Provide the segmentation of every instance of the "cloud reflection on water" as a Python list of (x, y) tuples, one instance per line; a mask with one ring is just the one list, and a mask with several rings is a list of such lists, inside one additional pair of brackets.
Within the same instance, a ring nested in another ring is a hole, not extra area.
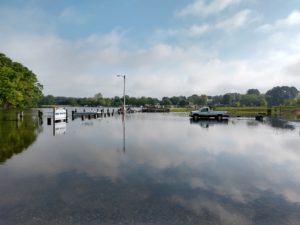
[[(0, 178), (5, 181), (0, 190), (11, 187), (17, 184), (19, 179), (32, 181), (32, 185), (28, 184), (28, 188), (36, 185), (36, 177), (43, 177), (46, 182), (40, 185), (47, 189), (55, 190), (58, 180), (65, 173), (70, 173), (67, 183), (74, 184), (81, 179), (91, 182), (91, 185), (103, 185), (118, 189), (130, 189), (139, 200), (138, 205), (155, 198), (158, 203), (163, 199), (168, 202), (169, 206), (174, 204), (192, 211), (195, 217), (207, 218), (207, 223), (221, 221), (220, 224), (285, 224), (295, 224), (299, 220), (300, 206), (300, 178), (298, 174), (300, 170), (300, 155), (298, 149), (300, 139), (296, 130), (290, 129), (285, 132), (280, 132), (266, 123), (251, 123), (249, 127), (249, 120), (231, 120), (226, 124), (213, 123), (203, 127), (197, 124), (190, 124), (186, 118), (178, 115), (151, 115), (136, 114), (126, 120), (126, 154), (115, 149), (122, 149), (122, 124), (119, 117), (94, 121), (92, 126), (85, 127), (83, 122), (78, 120), (68, 125), (68, 131), (64, 136), (56, 137), (50, 137), (45, 126), (45, 132), (39, 136), (37, 141), (26, 154), (14, 158), (0, 168)], [(77, 190), (70, 190), (69, 198), (64, 194), (61, 198), (67, 198), (66, 202), (70, 202), (72, 198), (78, 196)], [(111, 197), (118, 196), (129, 203), (130, 193), (120, 196), (111, 192), (107, 192)], [(94, 193), (83, 182), (80, 187), (83, 194), (91, 191), (91, 199)], [(7, 194), (6, 203), (17, 201), (12, 192)], [(266, 217), (260, 222), (254, 223), (255, 217)], [(278, 215), (271, 215), (272, 210), (282, 210)], [(4, 173), (10, 173), (10, 178), (5, 177)], [(279, 219), (280, 214), (285, 221)]]

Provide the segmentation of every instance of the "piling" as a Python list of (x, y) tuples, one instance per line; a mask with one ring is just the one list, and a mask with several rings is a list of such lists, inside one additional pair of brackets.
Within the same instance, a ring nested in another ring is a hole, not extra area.
[(40, 119), (43, 115), (43, 112), (40, 110), (38, 110), (38, 116)]
[(48, 117), (47, 120), (47, 125), (51, 125), (51, 117)]
[(38, 110), (38, 119), (39, 125), (42, 125), (43, 123), (43, 112), (40, 110)]
[(263, 121), (264, 115), (265, 114), (259, 113), (255, 116), (255, 120), (259, 121)]

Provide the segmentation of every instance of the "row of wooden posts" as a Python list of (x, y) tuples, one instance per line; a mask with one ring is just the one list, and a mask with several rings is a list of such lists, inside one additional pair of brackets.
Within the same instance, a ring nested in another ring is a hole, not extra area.
[[(93, 119), (105, 117), (109, 117), (114, 116), (115, 112), (114, 108), (110, 111), (108, 108), (107, 110), (101, 109), (97, 109), (97, 111), (93, 112), (89, 112), (84, 109), (82, 112), (78, 112), (77, 109), (71, 111), (72, 119), (73, 120), (77, 119), (75, 118), (80, 118), (84, 121), (86, 118), (90, 120), (91, 119)], [(50, 125), (51, 125), (52, 121), (54, 118), (55, 111), (53, 111), (53, 116), (47, 117), (47, 124)], [(43, 116), (43, 113), (40, 109), (38, 112), (38, 115), (41, 120)], [(68, 114), (68, 110), (66, 110), (66, 116), (65, 121), (67, 121), (69, 116)], [(118, 114), (122, 114), (121, 113), (118, 109)]]
[[(93, 118), (106, 117), (114, 116), (114, 110), (113, 108), (111, 112), (108, 108), (106, 111), (106, 113), (104, 109), (97, 109), (97, 111), (95, 112), (86, 112), (86, 111), (84, 108), (83, 112), (77, 112), (76, 108), (73, 112), (72, 110), (72, 119), (73, 121), (76, 117), (80, 117), (84, 120), (85, 116), (86, 117), (89, 119)], [(119, 110), (118, 113), (120, 114)]]

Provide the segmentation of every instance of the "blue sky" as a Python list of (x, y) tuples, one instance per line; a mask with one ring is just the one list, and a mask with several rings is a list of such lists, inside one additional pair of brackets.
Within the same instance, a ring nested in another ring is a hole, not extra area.
[(0, 0), (0, 50), (15, 61), (19, 61), (33, 70), (44, 87), (45, 94), (72, 96), (91, 96), (99, 92), (106, 96), (122, 95), (122, 81), (115, 74), (127, 74), (127, 94), (131, 96), (149, 96), (158, 97), (178, 95), (205, 94), (223, 94), (227, 92), (236, 92), (245, 93), (248, 88), (257, 88), (263, 92), (277, 85), (292, 85), (300, 89), (300, 0), (267, 0), (263, 1), (255, 0), (150, 0), (93, 0), (87, 1), (31, 0), (27, 1), (17, 0)]

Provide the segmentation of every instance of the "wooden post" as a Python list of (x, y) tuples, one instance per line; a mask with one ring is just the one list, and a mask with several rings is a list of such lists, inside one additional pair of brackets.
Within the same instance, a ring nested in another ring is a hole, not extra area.
[(38, 116), (40, 119), (43, 115), (43, 112), (40, 110), (38, 110)]
[(51, 125), (51, 117), (48, 117), (47, 120), (47, 125)]

